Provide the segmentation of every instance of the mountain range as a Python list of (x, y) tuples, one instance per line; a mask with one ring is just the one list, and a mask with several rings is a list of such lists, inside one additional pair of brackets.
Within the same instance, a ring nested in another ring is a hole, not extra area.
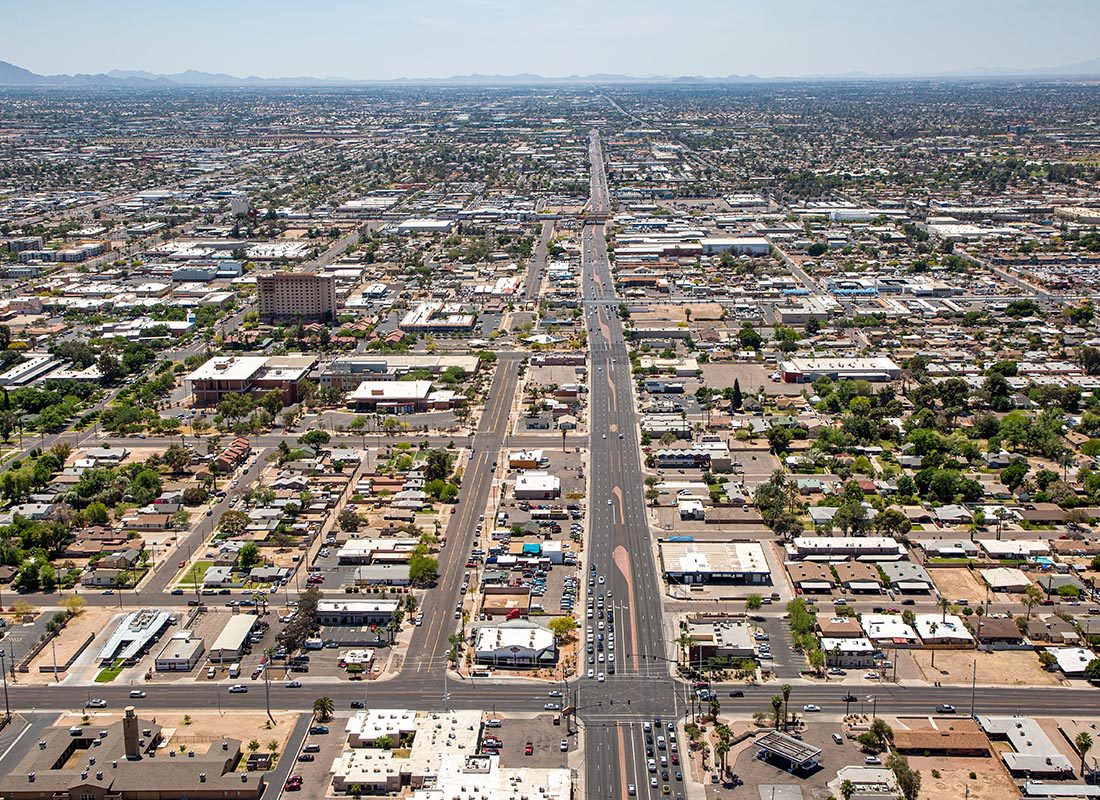
[(1026, 69), (986, 68), (966, 71), (918, 74), (880, 74), (852, 73), (762, 78), (754, 75), (729, 75), (724, 77), (603, 74), (544, 76), (535, 74), (489, 75), (476, 74), (456, 75), (444, 78), (404, 78), (385, 80), (368, 80), (333, 77), (323, 78), (305, 76), (265, 78), (256, 76), (240, 77), (227, 74), (189, 70), (177, 73), (161, 74), (138, 70), (112, 70), (106, 73), (63, 75), (42, 75), (0, 60), (0, 87), (69, 86), (135, 88), (211, 87), (316, 87), (410, 85), (456, 85), (479, 86), (507, 85), (650, 84), (720, 84), (781, 82), (797, 80), (866, 80), (994, 78), (999, 79), (1100, 79), (1100, 58), (1090, 60), (1064, 66)]

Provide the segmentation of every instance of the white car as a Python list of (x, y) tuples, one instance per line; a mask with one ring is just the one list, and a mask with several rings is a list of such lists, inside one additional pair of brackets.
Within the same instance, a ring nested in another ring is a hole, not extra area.
[(875, 681), (879, 679), (879, 674), (875, 672), (868, 672), (864, 674), (864, 679)]
[(808, 713), (813, 712), (820, 712), (821, 710), (820, 706), (813, 704), (807, 704), (803, 706), (803, 711)]
[(591, 679), (593, 678), (595, 673), (594, 669), (590, 668), (587, 671), (587, 678)]
[(605, 676), (604, 672), (599, 672), (597, 677), (597, 681), (601, 683), (605, 681)]

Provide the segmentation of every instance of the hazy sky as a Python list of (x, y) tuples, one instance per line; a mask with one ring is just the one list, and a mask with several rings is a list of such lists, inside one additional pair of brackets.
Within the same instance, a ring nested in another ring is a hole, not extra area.
[(374, 78), (450, 76), (454, 74), (531, 72), (554, 76), (602, 72), (641, 75), (805, 75), (863, 71), (873, 73), (930, 73), (984, 67), (1026, 67), (1062, 65), (1100, 57), (1100, 0), (643, 0), (167, 0), (0, 0), (0, 58), (41, 73), (101, 72), (115, 68), (170, 72), (191, 68), (239, 75)]

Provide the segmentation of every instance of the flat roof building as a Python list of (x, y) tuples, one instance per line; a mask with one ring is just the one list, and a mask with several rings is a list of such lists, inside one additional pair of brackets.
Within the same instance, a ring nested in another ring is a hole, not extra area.
[(232, 616), (211, 645), (209, 659), (214, 662), (227, 662), (237, 660), (242, 654), (244, 646), (258, 619), (256, 614), (238, 614)]
[(834, 380), (847, 379), (847, 380), (890, 381), (900, 379), (901, 369), (894, 361), (884, 356), (874, 358), (795, 358), (782, 362), (780, 371), (783, 382), (790, 383), (803, 383), (812, 382), (821, 377), (828, 377)]
[(669, 583), (684, 583), (770, 584), (771, 572), (762, 546), (756, 542), (678, 542), (666, 541), (659, 544), (659, 551), (662, 566)]
[(314, 322), (330, 322), (335, 319), (337, 305), (334, 275), (309, 272), (278, 272), (258, 275), (256, 280), (258, 291), (258, 305), (260, 318), (266, 321), (285, 320), (300, 320)]

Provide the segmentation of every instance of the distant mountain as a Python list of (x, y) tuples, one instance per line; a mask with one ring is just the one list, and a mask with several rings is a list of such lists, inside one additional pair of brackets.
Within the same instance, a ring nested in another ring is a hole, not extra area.
[(877, 75), (860, 72), (826, 75), (774, 77), (764, 78), (751, 74), (716, 77), (698, 76), (631, 75), (599, 73), (586, 75), (548, 76), (526, 73), (507, 75), (466, 74), (440, 78), (404, 78), (385, 80), (368, 80), (333, 77), (321, 78), (307, 76), (264, 78), (256, 76), (240, 77), (222, 73), (212, 73), (194, 70), (168, 74), (160, 74), (139, 70), (113, 70), (107, 73), (66, 75), (41, 75), (0, 60), (0, 87), (61, 86), (168, 88), (175, 87), (309, 87), (430, 85), (481, 86), (644, 84), (704, 85), (776, 82), (803, 80), (899, 80), (909, 78), (937, 79), (948, 78), (1029, 78), (1038, 79), (1061, 78), (1100, 78), (1100, 57), (1091, 60), (1058, 67), (1024, 69), (986, 68), (935, 74)]

